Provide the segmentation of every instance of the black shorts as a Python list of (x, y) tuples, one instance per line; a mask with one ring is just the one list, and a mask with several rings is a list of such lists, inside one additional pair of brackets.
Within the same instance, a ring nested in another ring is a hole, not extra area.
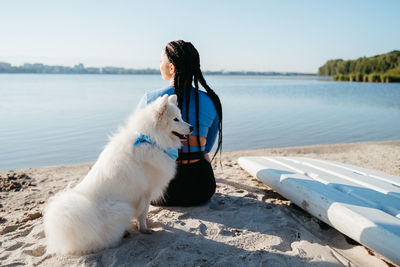
[(151, 202), (152, 205), (161, 206), (193, 206), (203, 204), (211, 198), (215, 192), (216, 186), (215, 178), (211, 164), (202, 156), (199, 161), (187, 164), (177, 164), (177, 171), (175, 177), (170, 182), (165, 192), (163, 199)]

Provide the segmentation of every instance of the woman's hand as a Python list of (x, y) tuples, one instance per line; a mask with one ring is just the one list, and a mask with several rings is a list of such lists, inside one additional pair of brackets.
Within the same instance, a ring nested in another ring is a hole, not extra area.
[(204, 157), (208, 162), (210, 162), (210, 158), (208, 153), (206, 153), (205, 152)]

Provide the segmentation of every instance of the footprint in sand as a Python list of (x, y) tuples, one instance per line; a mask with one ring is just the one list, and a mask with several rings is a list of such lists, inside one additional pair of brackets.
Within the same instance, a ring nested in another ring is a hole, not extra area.
[(251, 193), (248, 193), (242, 197), (245, 197), (253, 199), (257, 199), (258, 198), (257, 195)]
[(281, 252), (285, 252), (292, 251), (291, 242), (287, 240), (282, 240), (280, 237), (280, 242), (278, 244), (271, 246), (271, 249), (276, 250)]
[(13, 245), (7, 248), (4, 249), (7, 251), (11, 251), (16, 250), (24, 245), (23, 244), (22, 242), (18, 242)]
[(15, 239), (21, 237), (25, 237), (32, 231), (33, 227), (32, 226), (30, 227), (25, 229), (25, 230), (17, 232), (12, 238), (11, 236), (11, 239)]
[(0, 235), (4, 235), (11, 232), (16, 231), (14, 230), (18, 229), (18, 225), (9, 225), (5, 227), (0, 231)]
[(241, 230), (228, 227), (223, 227), (219, 229), (219, 234), (223, 235), (224, 236), (230, 236), (235, 237), (239, 236), (243, 234), (243, 231)]
[(19, 221), (22, 223), (29, 222), (27, 221), (35, 220), (41, 217), (42, 217), (42, 213), (39, 211), (36, 212), (28, 214), (23, 218)]
[(9, 259), (8, 258), (10, 254), (11, 253), (7, 253), (6, 255), (5, 253), (5, 256), (0, 257), (0, 261), (3, 260)]
[(177, 219), (179, 220), (183, 220), (191, 217), (191, 215), (187, 213), (181, 215), (179, 215)]
[(23, 245), (22, 248), (25, 248), (35, 245), (35, 243), (27, 243)]
[(208, 235), (206, 231), (207, 230), (207, 226), (203, 223), (200, 223), (199, 228), (200, 233), (204, 236), (207, 236)]
[(223, 198), (219, 197), (215, 197), (212, 199), (211, 200), (209, 204), (209, 208), (213, 210), (223, 210), (225, 208), (224, 206), (226, 202)]
[(29, 227), (33, 225), (31, 224), (26, 224), (21, 226), (17, 229), (21, 230)]
[(29, 250), (23, 250), (24, 253), (30, 255), (30, 256), (39, 257), (45, 254), (45, 246), (40, 245), (40, 246), (37, 247), (33, 249)]

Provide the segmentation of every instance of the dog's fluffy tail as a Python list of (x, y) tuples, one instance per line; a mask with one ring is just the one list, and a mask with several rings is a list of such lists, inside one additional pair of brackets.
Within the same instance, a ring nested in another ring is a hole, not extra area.
[(86, 253), (116, 245), (123, 235), (131, 220), (134, 210), (126, 203), (118, 201), (100, 201), (94, 202), (72, 189), (67, 188), (50, 199), (44, 213), (44, 226), (47, 243), (47, 252), (61, 254), (79, 254)]

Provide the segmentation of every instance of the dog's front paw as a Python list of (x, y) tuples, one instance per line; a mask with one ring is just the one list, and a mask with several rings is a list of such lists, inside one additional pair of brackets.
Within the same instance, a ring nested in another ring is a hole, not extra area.
[(140, 229), (139, 231), (144, 234), (152, 234), (154, 231), (150, 229), (146, 229), (148, 228), (144, 229)]

